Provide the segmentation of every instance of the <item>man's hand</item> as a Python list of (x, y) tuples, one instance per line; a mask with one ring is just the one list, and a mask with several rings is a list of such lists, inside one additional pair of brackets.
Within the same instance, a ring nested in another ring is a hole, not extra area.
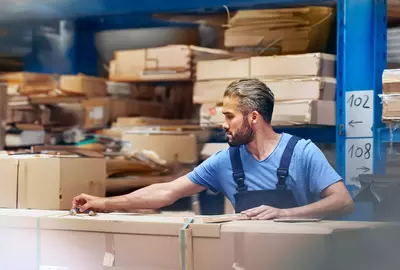
[(246, 210), (242, 212), (244, 214), (251, 219), (258, 220), (267, 220), (271, 219), (282, 218), (286, 216), (285, 211), (284, 209), (280, 209), (269, 206), (263, 205), (261, 205), (261, 206)]
[(73, 208), (78, 208), (82, 212), (86, 210), (91, 210), (95, 211), (102, 212), (106, 210), (106, 199), (104, 198), (93, 196), (86, 194), (81, 194), (73, 198), (72, 203)]

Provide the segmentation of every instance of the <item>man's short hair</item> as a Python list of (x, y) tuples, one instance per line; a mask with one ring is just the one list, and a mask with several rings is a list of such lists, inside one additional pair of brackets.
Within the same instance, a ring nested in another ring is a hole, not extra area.
[(261, 114), (263, 118), (267, 123), (271, 123), (272, 116), (274, 107), (274, 95), (267, 85), (258, 79), (253, 78), (251, 79), (242, 79), (234, 81), (228, 85), (224, 93), (224, 97), (237, 97), (239, 100), (239, 110), (245, 115), (253, 111), (257, 111)]

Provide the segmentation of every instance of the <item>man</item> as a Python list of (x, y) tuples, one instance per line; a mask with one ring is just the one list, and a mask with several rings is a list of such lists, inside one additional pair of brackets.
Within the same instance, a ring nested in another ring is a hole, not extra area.
[(225, 118), (224, 127), (230, 148), (219, 152), (210, 157), (188, 174), (170, 182), (151, 185), (126, 195), (107, 198), (102, 198), (81, 194), (73, 199), (73, 207), (80, 207), (81, 212), (90, 209), (101, 211), (112, 211), (130, 209), (156, 209), (173, 204), (178, 199), (195, 194), (207, 189), (217, 192), (222, 192), (232, 203), (237, 213), (242, 213), (253, 219), (298, 218), (326, 218), (351, 212), (353, 208), (353, 201), (341, 178), (330, 165), (321, 151), (311, 141), (298, 138), (285, 133), (279, 134), (274, 132), (271, 125), (271, 121), (274, 104), (274, 97), (271, 91), (264, 83), (257, 79), (243, 79), (231, 83), (224, 92), (223, 111)]

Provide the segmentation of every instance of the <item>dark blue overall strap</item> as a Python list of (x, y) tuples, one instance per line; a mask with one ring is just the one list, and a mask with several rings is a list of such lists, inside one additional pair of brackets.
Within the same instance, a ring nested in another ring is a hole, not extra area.
[(237, 185), (237, 192), (240, 192), (247, 191), (247, 187), (244, 183), (245, 176), (244, 172), (240, 155), (240, 148), (238, 147), (230, 147), (229, 150), (233, 174), (233, 178)]
[(278, 183), (277, 184), (277, 189), (286, 189), (287, 185), (286, 184), (286, 177), (287, 179), (290, 164), (294, 149), (297, 143), (301, 138), (300, 138), (296, 136), (292, 136), (286, 146), (283, 153), (281, 158), (279, 167), (277, 170)]

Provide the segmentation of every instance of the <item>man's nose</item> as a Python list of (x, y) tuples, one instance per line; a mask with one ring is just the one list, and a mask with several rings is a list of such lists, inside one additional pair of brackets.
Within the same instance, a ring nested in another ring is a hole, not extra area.
[(222, 126), (223, 129), (227, 131), (228, 129), (229, 131), (229, 126), (225, 121)]

